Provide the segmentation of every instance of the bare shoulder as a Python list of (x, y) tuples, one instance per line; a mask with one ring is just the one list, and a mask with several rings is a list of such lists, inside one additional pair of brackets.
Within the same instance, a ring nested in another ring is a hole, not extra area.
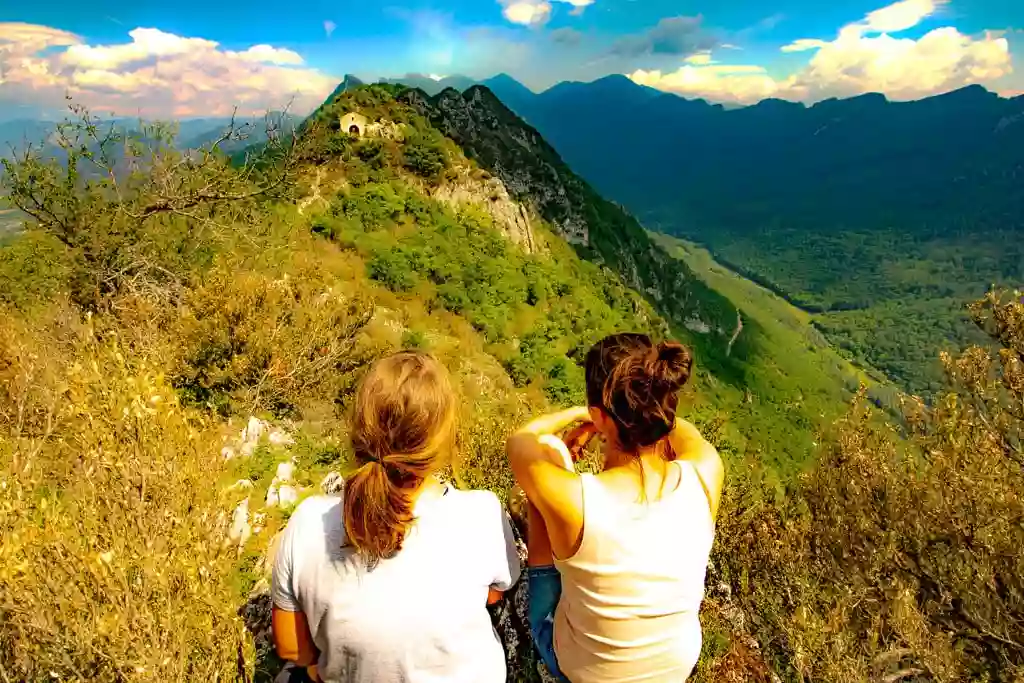
[(720, 491), (725, 481), (725, 463), (715, 446), (709, 443), (699, 458), (693, 459), (693, 465), (708, 484), (709, 488), (715, 487)]

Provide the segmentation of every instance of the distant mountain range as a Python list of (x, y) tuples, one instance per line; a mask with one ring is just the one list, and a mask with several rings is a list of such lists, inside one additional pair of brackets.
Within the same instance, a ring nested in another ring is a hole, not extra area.
[[(383, 82), (406, 84), (433, 97), (448, 89), (463, 91), (482, 85), (537, 130), (567, 164), (605, 196), (622, 204), (650, 229), (686, 237), (709, 247), (720, 260), (814, 314), (816, 325), (857, 360), (881, 369), (906, 387), (923, 392), (938, 384), (931, 336), (917, 349), (907, 349), (914, 330), (938, 324), (951, 347), (974, 339), (960, 312), (964, 302), (980, 295), (992, 282), (1024, 287), (1024, 96), (1006, 100), (977, 85), (915, 102), (891, 102), (878, 93), (808, 105), (771, 99), (740, 109), (688, 99), (636, 84), (624, 76), (609, 76), (590, 83), (562, 82), (538, 94), (504, 73), (479, 82), (464, 76), (434, 77), (412, 74)], [(179, 144), (190, 148), (211, 142), (227, 123), (226, 118), (181, 121)], [(0, 146), (46, 135), (52, 124), (26, 120), (0, 124)], [(362, 83), (350, 75), (340, 84), (332, 97)], [(246, 145), (262, 142), (259, 125)]]
[(741, 109), (687, 99), (635, 84), (624, 76), (610, 76), (591, 83), (565, 82), (536, 94), (505, 74), (481, 82), (539, 131), (572, 169), (640, 218), (648, 228), (686, 237), (708, 246), (720, 260), (814, 314), (813, 323), (856, 361), (878, 368), (906, 388), (925, 395), (941, 385), (941, 372), (933, 350), (936, 336), (953, 349), (981, 339), (964, 316), (964, 304), (979, 297), (993, 284), (1024, 288), (1024, 97), (1002, 98), (978, 85), (914, 102), (891, 102), (878, 93), (808, 105), (771, 99)]

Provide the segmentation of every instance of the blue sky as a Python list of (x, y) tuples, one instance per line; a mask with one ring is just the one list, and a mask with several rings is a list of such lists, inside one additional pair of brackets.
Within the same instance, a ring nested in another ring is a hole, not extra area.
[(189, 0), (167, 3), (94, 0), (90, 3), (52, 2), (20, 3), (0, 21), (0, 110), (30, 111), (54, 106), (67, 92), (91, 105), (124, 113), (158, 113), (185, 116), (221, 113), (235, 104), (252, 111), (292, 98), (297, 109), (313, 107), (348, 72), (368, 79), (414, 72), (485, 77), (504, 71), (538, 91), (562, 80), (591, 80), (610, 73), (624, 73), (638, 82), (686, 96), (747, 104), (769, 96), (806, 101), (876, 90), (896, 99), (912, 99), (977, 82), (1006, 95), (1024, 91), (1024, 48), (1024, 3), (1019, 0), (928, 0), (825, 2), (816, 0), (414, 0), (302, 2), (267, 11), (231, 3)]

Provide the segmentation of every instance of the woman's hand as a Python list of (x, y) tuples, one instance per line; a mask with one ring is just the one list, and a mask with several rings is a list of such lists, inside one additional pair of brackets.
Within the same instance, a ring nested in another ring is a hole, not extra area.
[(513, 436), (522, 435), (540, 436), (544, 434), (558, 436), (568, 427), (577, 421), (590, 422), (589, 409), (585, 406), (577, 406), (536, 418), (519, 429)]
[(598, 432), (596, 426), (593, 422), (587, 421), (571, 429), (563, 438), (563, 440), (567, 447), (574, 463), (578, 461), (582, 455), (586, 447), (592, 439)]

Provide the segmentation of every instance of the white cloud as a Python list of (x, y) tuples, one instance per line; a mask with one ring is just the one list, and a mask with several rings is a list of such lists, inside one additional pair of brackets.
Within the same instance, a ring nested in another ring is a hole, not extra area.
[(866, 18), (864, 23), (867, 29), (876, 32), (898, 32), (914, 27), (924, 19), (934, 14), (940, 6), (946, 4), (949, 0), (903, 0), (869, 13)]
[(213, 49), (217, 46), (216, 42), (202, 39), (184, 38), (155, 29), (137, 28), (129, 32), (132, 42), (113, 46), (93, 46), (82, 44), (72, 45), (60, 56), (63, 64), (73, 67), (110, 69), (151, 57), (166, 57)]
[(0, 23), (0, 54), (11, 53), (16, 50), (20, 53), (40, 51), (49, 47), (61, 47), (75, 45), (81, 42), (80, 38), (71, 32), (44, 26), (16, 22)]
[(268, 64), (287, 65), (301, 65), (304, 61), (302, 57), (297, 53), (291, 50), (280, 48), (275, 48), (269, 45), (263, 44), (253, 46), (242, 52), (228, 52), (227, 54), (234, 56), (245, 61)]
[(672, 73), (637, 71), (630, 76), (636, 82), (681, 94), (721, 101), (752, 103), (767, 97), (804, 101), (816, 101), (829, 97), (846, 97), (869, 92), (880, 92), (895, 100), (916, 99), (977, 83), (986, 84), (1013, 72), (1008, 40), (999, 33), (987, 33), (982, 36), (968, 36), (951, 27), (936, 28), (918, 39), (894, 37), (890, 34), (915, 26), (938, 10), (946, 0), (904, 0), (870, 13), (861, 21), (842, 27), (834, 40), (801, 39), (780, 48), (784, 53), (813, 52), (806, 66), (788, 77), (776, 78), (759, 66), (723, 67), (693, 62)]
[(785, 53), (807, 51), (822, 48), (828, 45), (827, 41), (815, 39), (799, 39), (790, 44), (786, 45), (781, 48), (781, 51)]
[(699, 66), (706, 66), (714, 63), (711, 56), (711, 52), (707, 51), (694, 54), (689, 56), (684, 59), (686, 63)]
[[(552, 10), (551, 2), (547, 0), (499, 0), (503, 8), (503, 15), (510, 22), (526, 26), (540, 26), (546, 23), (550, 17)], [(576, 16), (582, 14), (585, 8), (593, 4), (596, 0), (551, 0), (555, 2), (561, 2), (572, 6), (571, 15)]]
[(541, 25), (547, 22), (551, 12), (551, 4), (543, 0), (518, 0), (504, 5), (503, 14), (510, 22), (527, 26)]
[(137, 28), (128, 33), (132, 42), (104, 45), (88, 45), (74, 34), (50, 27), (0, 22), (0, 102), (59, 104), (67, 92), (77, 101), (96, 110), (152, 116), (226, 115), (237, 105), (242, 113), (249, 114), (283, 106), (293, 99), (296, 110), (309, 110), (321, 102), (336, 84), (336, 79), (313, 69), (302, 67), (303, 57), (291, 50), (260, 44), (241, 51), (222, 50), (216, 41), (179, 36), (151, 28)]
[(775, 95), (780, 85), (762, 67), (754, 65), (718, 65), (700, 66), (688, 65), (670, 73), (663, 73), (658, 70), (651, 71), (637, 70), (629, 76), (636, 83), (688, 96), (702, 98), (714, 101), (724, 101), (746, 103), (756, 102)]

